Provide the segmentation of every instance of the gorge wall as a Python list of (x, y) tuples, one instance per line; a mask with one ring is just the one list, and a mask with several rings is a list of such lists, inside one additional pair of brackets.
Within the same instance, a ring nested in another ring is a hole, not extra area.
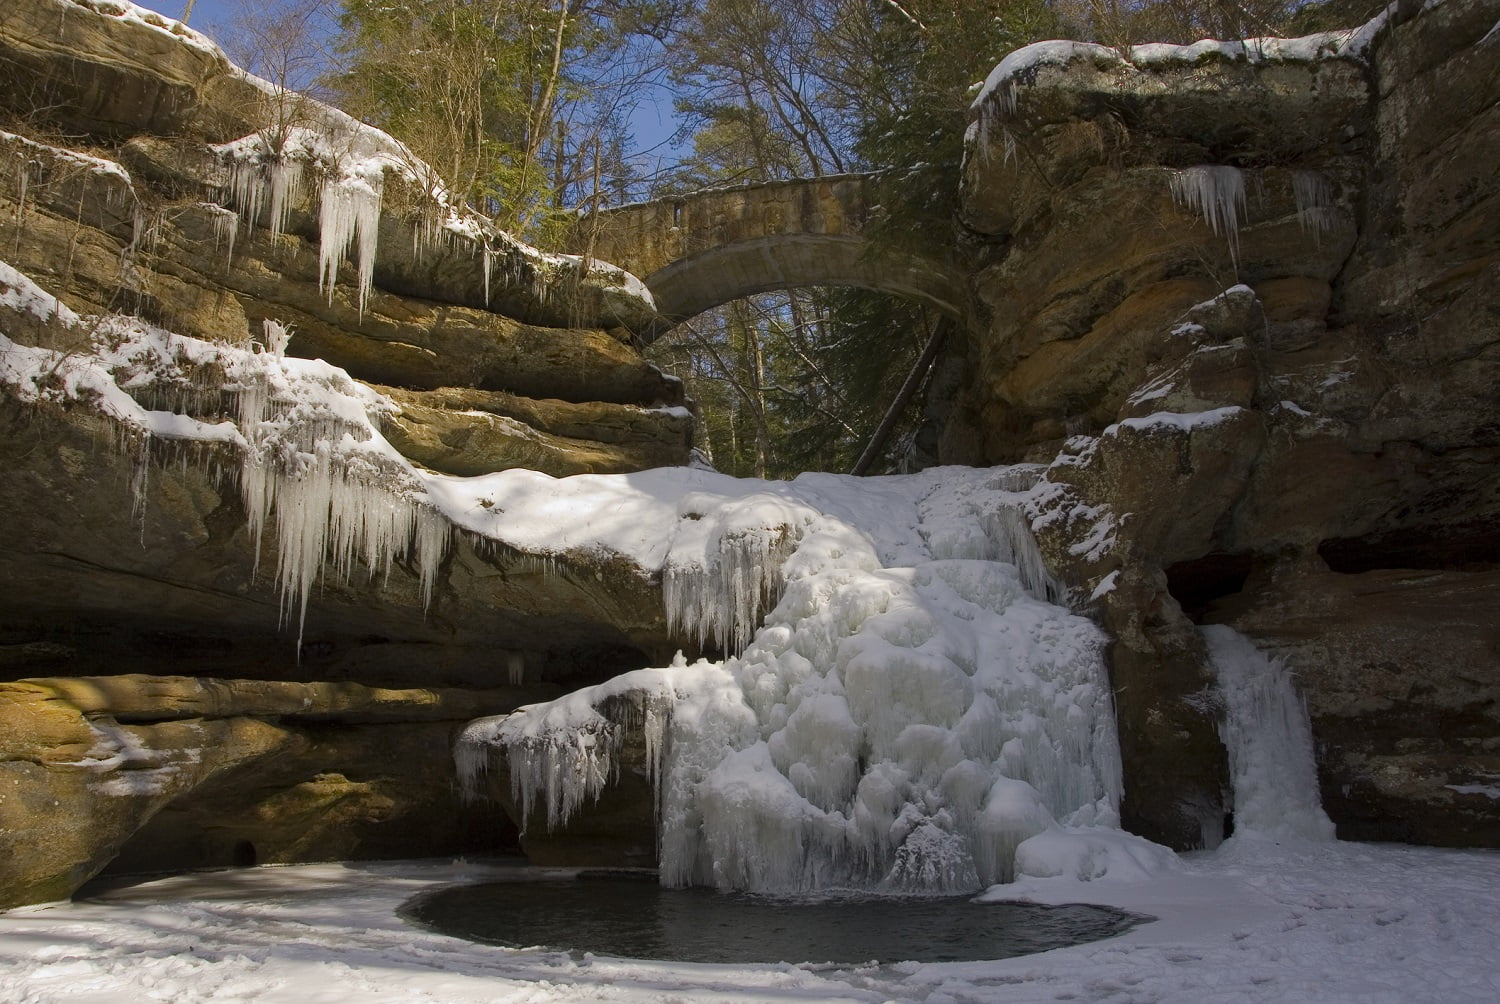
[[(248, 78), (187, 28), (110, 0), (13, 0), (0, 22), (0, 332), (21, 349), (52, 352), (52, 377), (0, 395), (0, 507), (7, 525), (0, 562), (0, 907), (66, 896), (97, 872), (507, 849), (516, 832), (498, 806), (459, 806), (448, 751), (460, 724), (706, 646), (668, 623), (662, 575), (620, 556), (580, 550), (542, 556), (443, 523), (441, 548), (396, 547), (376, 574), (323, 575), (300, 608), (283, 586), (277, 536), (257, 533), (242, 442), (142, 433), (69, 384), (67, 365), (115, 329), (98, 318), (118, 310), (240, 356), (120, 366), (138, 406), (212, 425), (254, 387), (218, 372), (286, 356), (325, 359), (363, 383), (318, 377), (379, 412), (384, 486), (411, 494), (395, 459), (433, 480), (522, 467), (557, 475), (633, 471), (688, 462), (692, 421), (679, 386), (644, 362), (629, 337), (660, 320), (634, 278), (600, 262), (538, 253), (446, 204), (434, 180), (388, 138)], [(1500, 842), (1500, 474), (1495, 371), (1500, 334), (1500, 75), (1500, 3), (1448, 1), (1410, 17), (1298, 42), (1114, 49), (1050, 42), (1001, 64), (976, 104), (959, 212), (966, 324), (929, 391), (931, 459), (971, 465), (1026, 461), (1045, 467), (1030, 523), (1055, 572), (1107, 631), (1125, 771), (1125, 825), (1178, 848), (1214, 843), (1224, 835), (1226, 772), (1200, 624), (1228, 623), (1292, 664), (1311, 711), (1325, 806), (1345, 837), (1493, 846)], [(649, 789), (641, 784), (574, 829), (580, 847), (631, 824), (634, 854), (652, 846)], [(274, 123), (344, 139), (342, 153), (312, 139), (271, 151), (262, 138)], [(328, 205), (346, 207), (342, 246), (330, 254)], [(295, 160), (301, 189), (273, 175)]]
[(1300, 40), (1138, 47), (1126, 54), (1093, 46), (1049, 42), (1001, 64), (976, 105), (959, 215), (972, 260), (976, 318), (961, 353), (949, 359), (940, 459), (956, 463), (1045, 462), (1059, 502), (1034, 515), (1045, 549), (1114, 636), (1112, 662), (1127, 769), (1126, 824), (1179, 845), (1218, 834), (1217, 741), (1201, 700), (1210, 680), (1194, 623), (1228, 623), (1292, 664), (1312, 715), (1325, 806), (1345, 838), (1493, 845), (1500, 839), (1500, 575), (1500, 427), (1495, 423), (1500, 342), (1500, 73), (1500, 3), (1436, 3), (1407, 20), (1392, 11), (1361, 30)]
[[(24, 386), (10, 369), (0, 404), (0, 506), (7, 527), (0, 555), (0, 805), (0, 906), (65, 897), (109, 862), (124, 870), (487, 851), (513, 846), (513, 828), (498, 809), (459, 807), (447, 750), (462, 721), (559, 693), (559, 681), (591, 682), (669, 655), (663, 612), (636, 569), (589, 557), (549, 563), (458, 534), (447, 548), (429, 601), (414, 558), (393, 562), (382, 576), (328, 577), (308, 594), (300, 643), (274, 539), (251, 531), (235, 446), (148, 434), (110, 417), (107, 399), (68, 396), (68, 366), (99, 347), (107, 313), (123, 312), (206, 344), (278, 354), (330, 360), (384, 397), (383, 436), (414, 465), (459, 477), (520, 466), (557, 475), (622, 472), (687, 462), (693, 425), (679, 386), (640, 357), (625, 328), (656, 316), (648, 297), (618, 268), (538, 252), (449, 206), (429, 172), (394, 141), (331, 110), (248, 77), (198, 34), (127, 3), (21, 0), (0, 9), (0, 312), (8, 348), (51, 353), (51, 376)], [(232, 394), (215, 364), (178, 371), (167, 357), (137, 372), (138, 407), (197, 416), (186, 424), (222, 422)], [(328, 250), (329, 207), (339, 196), (367, 214), (349, 221), (343, 248)], [(365, 243), (375, 246), (367, 288), (359, 276)], [(274, 151), (263, 138), (278, 132), (290, 141)]]

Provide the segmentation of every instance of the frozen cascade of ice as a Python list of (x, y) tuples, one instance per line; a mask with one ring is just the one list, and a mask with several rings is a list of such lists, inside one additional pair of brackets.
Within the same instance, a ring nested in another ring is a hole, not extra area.
[[(539, 799), (544, 803), (547, 829), (564, 824), (579, 808), (595, 800), (605, 785), (617, 775), (619, 751), (628, 728), (642, 729), (653, 783), (658, 779), (666, 731), (668, 690), (659, 671), (647, 670), (626, 674), (588, 692), (580, 692), (542, 706), (531, 713), (480, 719), (467, 725), (455, 748), (456, 767), (465, 799), (480, 798), (493, 750), (502, 749), (506, 757), (512, 796), (521, 813), (520, 828), (525, 833)], [(593, 705), (611, 703), (617, 718), (606, 717)], [(646, 694), (638, 705), (628, 696), (633, 689)]]
[[(1085, 878), (1097, 872), (1086, 834), (1117, 827), (1122, 774), (1100, 632), (1092, 623), (1032, 594), (1050, 582), (1021, 511), (1037, 472), (950, 472), (865, 483), (819, 475), (813, 519), (759, 507), (761, 533), (751, 533), (751, 521), (692, 511), (695, 522), (720, 521), (734, 531), (706, 535), (722, 563), (713, 576), (681, 579), (679, 605), (697, 587), (711, 593), (676, 614), (704, 616), (734, 637), (726, 613), (767, 584), (748, 568), (782, 550), (780, 595), (737, 657), (632, 674), (511, 716), (472, 723), (456, 752), (467, 789), (474, 792), (492, 757), (505, 756), (516, 798), (527, 814), (540, 798), (553, 825), (591, 801), (611, 775), (621, 736), (617, 717), (599, 709), (630, 689), (645, 694), (659, 754), (660, 868), (663, 882), (776, 891), (842, 886), (927, 891), (970, 889), (1013, 878), (1021, 845), (1041, 839)], [(1035, 562), (1030, 584), (1010, 559)]]
[(383, 170), (378, 163), (349, 177), (329, 179), (322, 188), (320, 214), (319, 275), (320, 292), (325, 292), (331, 302), (339, 264), (357, 239), (358, 310), (361, 317), (372, 285), (383, 189)]
[(1239, 168), (1222, 165), (1199, 165), (1171, 172), (1170, 185), (1174, 203), (1191, 208), (1208, 223), (1216, 235), (1224, 235), (1228, 239), (1232, 257), (1238, 259), (1239, 216), (1246, 206), (1246, 191), (1243, 173)]
[(1202, 628), (1225, 707), (1220, 730), (1228, 755), (1234, 801), (1235, 831), (1253, 833), (1277, 839), (1298, 838), (1313, 840), (1333, 840), (1335, 828), (1321, 807), (1311, 730), (1305, 705), (1296, 692), (1291, 673), (1283, 661), (1265, 656), (1246, 637), (1223, 625)]

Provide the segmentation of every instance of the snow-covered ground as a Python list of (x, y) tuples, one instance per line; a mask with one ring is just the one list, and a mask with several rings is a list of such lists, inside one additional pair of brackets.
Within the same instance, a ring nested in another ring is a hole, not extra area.
[(1116, 939), (1005, 961), (833, 968), (815, 963), (723, 966), (637, 961), (541, 950), (512, 950), (464, 942), (406, 925), (394, 912), (408, 896), (446, 883), (490, 880), (499, 866), (486, 864), (376, 863), (269, 868), (184, 875), (119, 890), (85, 902), (22, 909), (0, 916), (0, 999), (13, 1002), (234, 1001), (597, 1001), (1184, 1001), (1450, 1002), (1500, 1000), (1500, 854), (1382, 845), (1231, 840), (1215, 852), (1185, 857), (1177, 871), (1140, 883), (1037, 881), (995, 888), (991, 896), (1053, 902), (1103, 902), (1159, 917)]

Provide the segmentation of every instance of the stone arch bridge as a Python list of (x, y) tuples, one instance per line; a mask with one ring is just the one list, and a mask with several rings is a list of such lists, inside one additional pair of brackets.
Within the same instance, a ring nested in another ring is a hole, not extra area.
[(643, 279), (654, 295), (661, 318), (651, 330), (637, 333), (650, 340), (680, 321), (739, 297), (790, 287), (825, 285), (862, 287), (887, 292), (931, 305), (946, 316), (962, 316), (963, 293), (957, 270), (935, 260), (890, 249), (873, 249), (861, 234), (871, 215), (871, 177), (859, 173), (722, 188), (613, 208), (582, 216), (570, 239), (568, 250), (619, 265)]

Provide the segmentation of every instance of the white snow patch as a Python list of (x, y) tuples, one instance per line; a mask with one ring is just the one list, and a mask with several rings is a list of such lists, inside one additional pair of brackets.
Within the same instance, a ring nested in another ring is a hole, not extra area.
[(1339, 843), (1285, 845), (1235, 837), (1216, 852), (1186, 856), (1178, 867), (1145, 881), (1078, 881), (1075, 877), (1029, 878), (991, 890), (986, 899), (1102, 903), (1156, 918), (1119, 937), (1042, 954), (988, 962), (829, 966), (817, 960), (764, 965), (703, 965), (618, 959), (602, 955), (470, 944), (406, 924), (395, 912), (408, 897), (447, 885), (522, 878), (525, 870), (471, 862), (366, 862), (220, 871), (153, 880), (76, 902), (20, 909), (0, 916), (0, 998), (20, 1000), (195, 1000), (213, 991), (273, 1004), (306, 1004), (312, 987), (319, 1002), (361, 1002), (381, 997), (474, 1004), (516, 999), (541, 1004), (586, 999), (610, 1002), (835, 1002), (1130, 999), (1145, 1001), (1414, 1001), (1489, 1002), (1500, 998), (1500, 980), (1493, 963), (1494, 932), (1500, 929), (1500, 856), (1493, 852)]
[(1095, 602), (1112, 592), (1117, 588), (1120, 571), (1116, 569), (1103, 577), (1088, 597), (1090, 602)]
[(1147, 433), (1169, 429), (1191, 432), (1199, 429), (1211, 427), (1231, 420), (1244, 412), (1244, 408), (1237, 406), (1227, 406), (1206, 411), (1188, 413), (1166, 412), (1157, 412), (1146, 416), (1126, 419), (1106, 427), (1101, 436), (1116, 436), (1123, 430)]
[(68, 149), (38, 142), (20, 135), (0, 130), (0, 143), (18, 147), (18, 155), (23, 151), (32, 156), (40, 155), (55, 163), (70, 165), (92, 174), (114, 176), (128, 187), (133, 185), (132, 178), (123, 166), (114, 161)]
[(1240, 40), (1218, 40), (1206, 39), (1190, 44), (1151, 43), (1130, 47), (1129, 61), (1138, 67), (1147, 68), (1196, 64), (1208, 58), (1216, 57), (1227, 61), (1257, 63), (1306, 62), (1348, 54), (1345, 50), (1350, 35), (1349, 31), (1330, 31), (1294, 38), (1263, 37)]

